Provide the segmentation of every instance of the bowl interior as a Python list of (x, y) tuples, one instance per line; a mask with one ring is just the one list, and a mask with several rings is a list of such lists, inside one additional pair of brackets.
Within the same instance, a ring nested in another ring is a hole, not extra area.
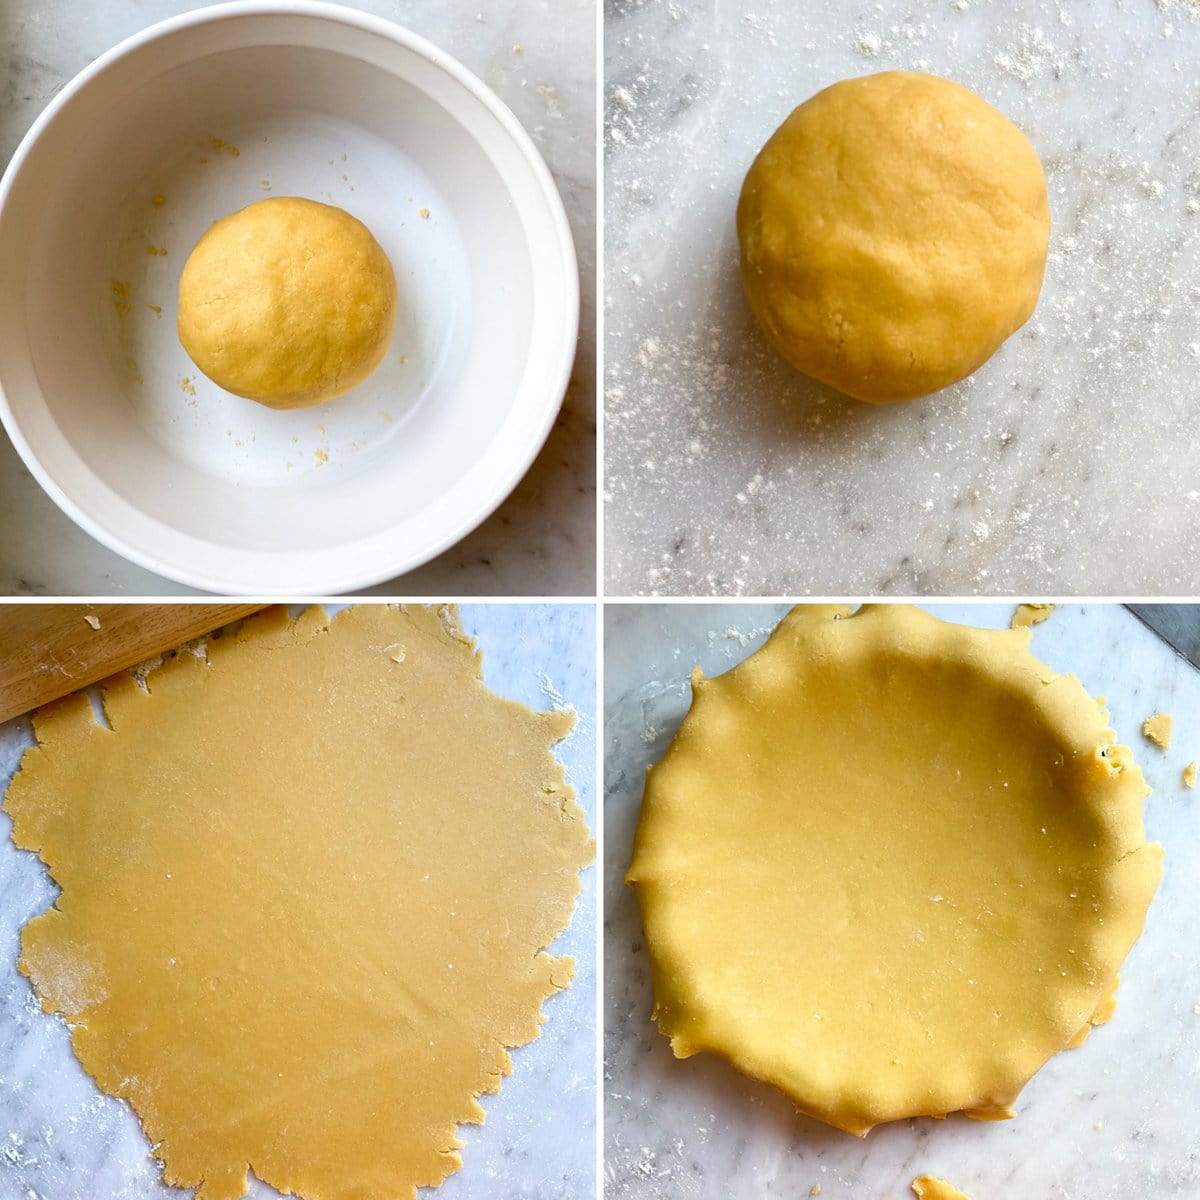
[[(330, 591), (411, 567), (457, 539), (507, 494), (540, 444), (561, 398), (564, 350), (573, 344), (574, 326), (563, 330), (573, 279), (544, 179), (490, 107), (433, 56), (371, 29), (311, 14), (250, 14), (182, 26), (133, 47), (86, 80), (40, 132), (13, 179), (0, 221), (0, 275), (15, 282), (0, 305), (0, 380), (14, 425), (59, 503), (104, 539), (155, 570), (217, 589)], [(278, 413), (224, 392), (198, 372), (178, 342), (174, 325), (179, 275), (193, 245), (214, 220), (266, 196), (300, 195), (338, 205), (365, 221), (394, 263), (401, 300), (391, 349), (376, 374), (349, 395), (315, 408)]]

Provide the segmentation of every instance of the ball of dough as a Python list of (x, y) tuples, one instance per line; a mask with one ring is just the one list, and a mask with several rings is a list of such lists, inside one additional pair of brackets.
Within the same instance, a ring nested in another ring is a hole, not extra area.
[(342, 209), (301, 198), (281, 197), (259, 201), (216, 222), (199, 241), (185, 265), (179, 286), (178, 335), (197, 369), (222, 388), (275, 409), (317, 405), (345, 393), (366, 379), (382, 361), (391, 337), (396, 309), (396, 283), (389, 259), (365, 225)]
[(944, 388), (974, 371), (1032, 314), (1044, 272), (1050, 223), (1044, 174), (1035, 150), (1017, 127), (978, 96), (949, 80), (922, 74), (889, 72), (835, 83), (794, 110), (763, 148), (746, 176), (737, 211), (743, 285), (751, 307), (774, 346), (794, 367), (855, 398), (877, 404), (909, 400)]

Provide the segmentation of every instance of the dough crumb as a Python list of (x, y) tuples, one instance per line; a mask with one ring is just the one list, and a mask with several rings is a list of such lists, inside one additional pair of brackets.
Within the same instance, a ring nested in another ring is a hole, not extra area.
[(318, 449), (320, 450), (315, 451), (314, 457), (318, 465), (323, 465), (329, 461), (329, 456), (327, 451)]
[(1169, 750), (1173, 723), (1171, 715), (1163, 713), (1156, 713), (1146, 719), (1143, 723), (1141, 732), (1144, 738), (1163, 750)]
[(1195, 788), (1197, 783), (1198, 765), (1196, 762), (1191, 762), (1184, 767), (1182, 774), (1182, 781), (1184, 786), (1188, 788)]
[(429, 207), (422, 207), (419, 212), (420, 218), (427, 220), (430, 218), (431, 213)]
[(1054, 609), (1054, 605), (1049, 603), (1034, 603), (1022, 603), (1017, 606), (1010, 623), (1010, 629), (1027, 628), (1041, 624), (1049, 618)]
[(945, 1181), (935, 1177), (924, 1175), (912, 1181), (912, 1189), (919, 1200), (970, 1200), (965, 1194)]
[(85, 614), (82, 619), (94, 630), (99, 630), (101, 627), (101, 623), (99, 618), (92, 614)]
[(819, 1195), (822, 1189), (820, 1183), (816, 1183), (811, 1187), (810, 1192), (810, 1196), (815, 1196)]
[(110, 283), (114, 309), (121, 318), (130, 311), (130, 304), (131, 284), (113, 278)]

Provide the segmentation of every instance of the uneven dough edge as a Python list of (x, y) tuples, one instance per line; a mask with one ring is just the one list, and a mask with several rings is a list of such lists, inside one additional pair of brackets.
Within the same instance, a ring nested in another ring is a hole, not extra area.
[(753, 677), (773, 671), (775, 661), (797, 653), (823, 660), (841, 655), (868, 658), (881, 649), (917, 659), (933, 653), (977, 670), (986, 663), (993, 685), (1007, 690), (1062, 737), (1065, 751), (1075, 758), (1088, 778), (1097, 840), (1110, 856), (1106, 885), (1116, 917), (1087, 946), (1089, 961), (1109, 964), (1098, 981), (1100, 999), (1087, 1008), (1059, 1013), (1056, 1036), (1045, 1046), (1012, 1048), (1014, 1058), (999, 1085), (962, 1098), (956, 1109), (980, 1119), (1007, 1119), (1022, 1087), (1045, 1062), (1111, 1013), (1118, 969), (1143, 927), (1145, 913), (1161, 876), (1162, 847), (1145, 841), (1140, 802), (1150, 792), (1128, 749), (1119, 745), (1103, 714), (1073, 675), (1058, 675), (1029, 652), (1030, 630), (984, 630), (945, 623), (920, 610), (890, 605), (867, 605), (855, 612), (843, 605), (798, 606), (784, 618), (763, 649), (720, 677), (709, 680), (694, 671), (692, 708), (663, 759), (648, 771), (645, 798), (626, 880), (637, 894), (645, 925), (655, 999), (654, 1017), (680, 1059), (705, 1051), (725, 1059), (741, 1072), (783, 1090), (800, 1112), (862, 1137), (876, 1124), (913, 1115), (946, 1116), (936, 1109), (859, 1111), (842, 1107), (834, 1099), (817, 1104), (777, 1076), (769, 1062), (753, 1061), (707, 1032), (705, 1015), (690, 1008), (688, 962), (671, 943), (671, 930), (659, 913), (672, 883), (652, 814), (665, 807), (680, 810), (673, 765), (692, 739), (699, 737), (698, 713), (708, 717), (740, 687), (753, 688)]

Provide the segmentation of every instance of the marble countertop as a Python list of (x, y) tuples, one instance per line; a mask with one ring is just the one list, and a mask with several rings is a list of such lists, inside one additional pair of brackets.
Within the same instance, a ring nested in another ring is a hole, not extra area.
[[(1200, 446), (1193, 435), (1200, 371), (1200, 9), (1195, 0), (1017, 0), (1003, 5), (976, 0), (738, 0), (608, 0), (605, 49), (605, 479), (608, 595), (951, 595), (1190, 595), (1200, 589)], [(1026, 131), (1045, 164), (1054, 224), (1041, 302), (1032, 320), (971, 378), (929, 399), (881, 409), (853, 402), (793, 372), (768, 348), (739, 291), (734, 211), (743, 176), (764, 141), (796, 104), (838, 79), (889, 69), (921, 70), (954, 78), (1000, 108)]]
[[(72, 1055), (66, 1027), (60, 1017), (43, 1015), (27, 980), (16, 971), (20, 927), (54, 900), (57, 891), (36, 855), (13, 848), (10, 819), (0, 812), (0, 1199), (12, 1200), (178, 1200), (192, 1193), (165, 1187), (131, 1108), (101, 1093)], [(596, 1185), (595, 1126), (597, 870), (588, 868), (569, 929), (554, 943), (553, 952), (575, 956), (577, 973), (571, 987), (545, 1002), (546, 1023), (536, 1041), (512, 1051), (513, 1072), (497, 1095), (480, 1098), (488, 1116), (483, 1126), (460, 1126), (464, 1167), (435, 1191), (421, 1188), (420, 1195), (446, 1200), (495, 1200), (536, 1197), (540, 1200), (577, 1200), (594, 1194)], [(463, 624), (481, 646), (485, 681), (501, 694), (539, 710), (565, 703), (580, 714), (575, 730), (555, 748), (594, 832), (597, 827), (595, 780), (596, 742), (595, 608), (591, 605), (463, 605)], [(0, 724), (0, 795), (6, 789), (24, 749), (34, 741), (27, 717)], [(279, 1195), (253, 1178), (249, 1195), (256, 1200)]]
[[(976, 1200), (1114, 1200), (1195, 1196), (1200, 1192), (1200, 1150), (1194, 1116), (1200, 1104), (1200, 960), (1194, 930), (1200, 872), (1200, 793), (1181, 786), (1182, 767), (1200, 756), (1200, 675), (1123, 608), (1106, 605), (1062, 607), (1034, 631), (1032, 651), (1060, 672), (1074, 671), (1092, 694), (1108, 697), (1114, 730), (1133, 749), (1154, 791), (1144, 807), (1148, 835), (1166, 847), (1164, 877), (1141, 938), (1124, 965), (1117, 1014), (1080, 1049), (1057, 1056), (1025, 1087), (1013, 1121), (983, 1124), (956, 1115), (942, 1122), (925, 1119), (879, 1127), (863, 1141), (796, 1115), (781, 1094), (746, 1079), (707, 1054), (678, 1062), (650, 1020), (652, 997), (642, 931), (633, 892), (623, 885), (646, 766), (660, 758), (689, 704), (688, 673), (697, 662), (710, 675), (722, 672), (757, 648), (787, 608), (775, 605), (607, 606), (605, 730), (605, 1179), (607, 1200), (721, 1196), (727, 1200), (804, 1197), (819, 1183), (821, 1200), (911, 1200), (911, 1179), (926, 1172), (942, 1176)], [(1008, 625), (1012, 605), (930, 606), (943, 618), (994, 627)], [(1164, 753), (1140, 737), (1141, 721), (1159, 709), (1175, 716), (1173, 747)]]
[[(539, 457), (509, 499), (471, 535), (430, 563), (366, 592), (381, 595), (591, 595), (595, 589), (596, 197), (595, 193), (596, 45), (593, 0), (503, 0), (485, 5), (431, 0), (348, 0), (350, 6), (397, 21), (449, 51), (496, 92), (528, 130), (556, 179), (573, 231), (581, 273), (581, 337), (564, 409)], [(190, 0), (2, 0), (0, 16), (0, 170), (43, 107), (70, 77), (120, 40), (157, 21), (203, 5)], [(136, 595), (187, 594), (189, 589), (130, 564), (76, 527), (43, 492), (0, 431), (0, 595)]]

